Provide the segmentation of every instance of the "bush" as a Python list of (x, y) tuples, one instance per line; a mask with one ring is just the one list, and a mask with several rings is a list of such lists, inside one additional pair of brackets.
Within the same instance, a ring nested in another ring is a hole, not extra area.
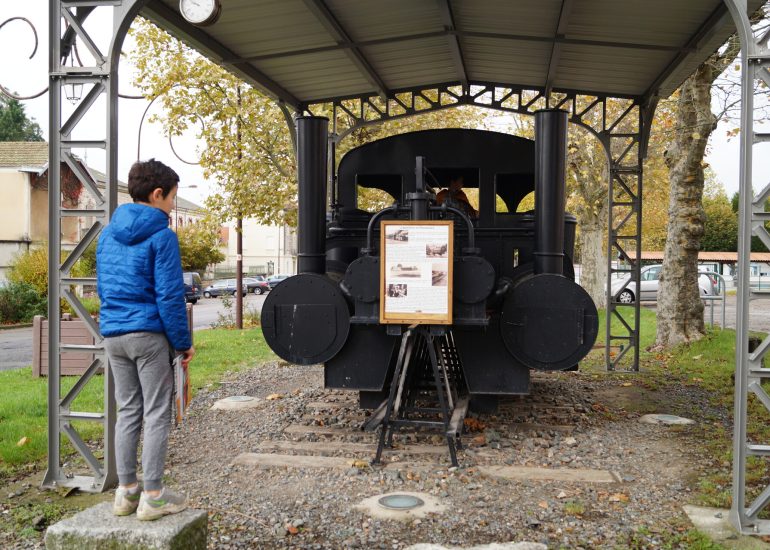
[(14, 283), (24, 283), (34, 288), (38, 295), (43, 296), (47, 296), (48, 288), (48, 254), (47, 243), (45, 245), (32, 249), (20, 254), (13, 259), (10, 272), (8, 274), (8, 279)]
[(4, 324), (30, 322), (35, 315), (46, 315), (47, 309), (47, 302), (45, 298), (38, 293), (32, 285), (21, 282), (12, 282), (7, 286), (0, 289), (0, 323)]
[[(29, 284), (42, 296), (47, 296), (48, 290), (48, 244), (44, 243), (18, 255), (11, 261), (11, 269), (8, 275), (9, 281)], [(95, 250), (96, 244), (92, 243), (72, 268), (71, 273), (73, 277), (91, 277), (95, 275)], [(61, 250), (61, 257), (62, 261), (69, 255), (69, 251)]]
[(100, 310), (100, 301), (98, 296), (92, 296), (88, 297), (83, 297), (79, 299), (84, 306), (90, 315), (98, 315)]

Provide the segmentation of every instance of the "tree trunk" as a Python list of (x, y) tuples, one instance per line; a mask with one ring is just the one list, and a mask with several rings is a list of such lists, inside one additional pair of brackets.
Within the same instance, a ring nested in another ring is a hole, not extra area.
[(606, 308), (606, 286), (607, 269), (605, 245), (608, 216), (608, 186), (609, 168), (604, 147), (592, 136), (580, 130), (570, 133), (569, 161), (573, 195), (579, 198), (578, 205), (572, 205), (580, 230), (579, 237), (581, 270), (580, 277), (580, 284), (588, 293), (598, 308)]
[(664, 348), (698, 340), (706, 334), (703, 315), (704, 306), (699, 291), (697, 260), (704, 229), (705, 217), (702, 204), (704, 181), (703, 159), (709, 137), (716, 126), (716, 118), (711, 111), (711, 85), (717, 75), (712, 64), (704, 63), (682, 86), (678, 103), (676, 134), (665, 156), (669, 174), (670, 190), (669, 215), (663, 265), (658, 296), (656, 348)]
[(606, 279), (607, 269), (604, 248), (606, 233), (606, 216), (586, 218), (582, 216), (579, 218), (580, 230), (581, 269), (580, 284), (589, 294), (598, 308), (606, 308)]

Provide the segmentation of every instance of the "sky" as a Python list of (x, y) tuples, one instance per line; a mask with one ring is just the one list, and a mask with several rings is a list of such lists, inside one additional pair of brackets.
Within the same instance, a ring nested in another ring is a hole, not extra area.
[[(0, 1), (0, 23), (11, 17), (19, 16), (28, 18), (37, 28), (39, 42), (37, 55), (29, 60), (34, 44), (33, 34), (25, 23), (18, 21), (8, 22), (0, 32), (0, 84), (22, 95), (31, 95), (47, 87), (48, 59), (48, 28), (47, 0), (27, 0), (23, 2)], [(200, 204), (215, 187), (214, 183), (205, 180), (200, 166), (192, 166), (181, 161), (175, 156), (159, 125), (145, 121), (142, 125), (140, 159), (154, 157), (172, 166), (181, 176), (179, 195)], [(729, 196), (738, 190), (739, 138), (728, 139), (726, 134), (730, 126), (722, 124), (712, 135), (707, 160)], [(130, 165), (136, 160), (139, 128), (142, 114), (149, 103), (145, 100), (121, 99), (119, 103), (119, 176), (124, 182)], [(770, 143), (754, 146), (754, 179), (756, 192), (760, 190), (770, 181)], [(111, 33), (111, 23), (103, 7), (101, 16), (98, 9), (86, 22), (86, 28), (104, 52)], [(40, 124), (47, 140), (48, 134), (48, 93), (38, 99), (23, 101), (27, 114)], [(98, 106), (81, 124), (82, 133), (74, 137), (103, 139), (103, 109)], [(197, 158), (197, 148), (201, 146), (191, 129), (188, 135), (173, 139), (174, 149), (182, 159), (194, 163)], [(120, 68), (120, 92), (129, 95), (139, 95), (131, 85), (132, 69), (124, 59)], [(104, 154), (89, 152), (88, 165), (104, 170)], [(148, 114), (159, 113), (159, 105), (153, 105)], [(124, 52), (131, 48), (130, 38), (126, 38)], [(71, 112), (72, 106), (65, 103), (63, 107)]]
[[(0, 84), (20, 95), (33, 95), (48, 86), (48, 0), (27, 0), (23, 2), (0, 1), (0, 23), (12, 17), (25, 17), (35, 25), (39, 41), (37, 55), (29, 59), (34, 47), (34, 35), (27, 24), (17, 20), (6, 24), (0, 31)], [(145, 121), (142, 125), (139, 159), (155, 157), (172, 167), (180, 176), (179, 196), (201, 205), (215, 185), (205, 180), (200, 166), (192, 166), (181, 161), (175, 156), (159, 125)], [(137, 157), (137, 147), (139, 143), (139, 129), (143, 114), (149, 102), (143, 99), (120, 99), (118, 108), (119, 122), (118, 145), (119, 149), (118, 176), (122, 181), (126, 181), (128, 170)], [(104, 139), (106, 102), (103, 95), (79, 126), (79, 134), (72, 134), (76, 138)], [(96, 9), (86, 21), (86, 30), (91, 34), (100, 50), (105, 54), (111, 33), (111, 21), (106, 8)], [(46, 140), (49, 135), (49, 97), (47, 93), (37, 99), (22, 101), (28, 115), (41, 125)], [(189, 136), (174, 138), (173, 147), (181, 158), (189, 162), (197, 162), (196, 149), (200, 144), (191, 131)], [(132, 67), (123, 59), (120, 66), (120, 94), (141, 95), (132, 85)], [(102, 171), (105, 167), (105, 156), (99, 151), (89, 151), (87, 160), (89, 166)], [(157, 101), (146, 115), (159, 114), (161, 110)], [(73, 107), (65, 100), (62, 107), (70, 113)], [(126, 51), (132, 46), (128, 37), (122, 50)], [(84, 61), (87, 54), (81, 46), (80, 53)]]

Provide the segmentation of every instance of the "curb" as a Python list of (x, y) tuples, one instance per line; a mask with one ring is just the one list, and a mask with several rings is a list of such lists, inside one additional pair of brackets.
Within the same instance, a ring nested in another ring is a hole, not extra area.
[(33, 324), (31, 323), (20, 323), (22, 324), (6, 325), (0, 325), (0, 331), (6, 330), (10, 330), (22, 328), (28, 328), (33, 326)]

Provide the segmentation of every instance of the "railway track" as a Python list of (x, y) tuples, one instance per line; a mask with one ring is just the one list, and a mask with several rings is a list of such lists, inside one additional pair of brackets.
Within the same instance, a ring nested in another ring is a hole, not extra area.
[[(488, 475), (513, 479), (560, 479), (564, 476), (575, 481), (612, 483), (619, 481), (618, 475), (608, 471), (571, 468), (542, 468), (512, 465), (510, 459), (526, 437), (538, 438), (546, 434), (551, 437), (567, 437), (578, 429), (582, 406), (562, 402), (551, 394), (545, 394), (548, 384), (543, 383), (543, 394), (536, 392), (529, 396), (513, 397), (501, 402), (497, 414), (467, 418), (462, 438), (463, 449), (457, 451), (460, 467), (481, 467)], [(322, 399), (308, 402), (299, 422), (287, 425), (270, 439), (261, 441), (253, 453), (243, 453), (233, 463), (266, 468), (278, 467), (301, 468), (333, 468), (337, 469), (368, 468), (377, 448), (377, 432), (362, 432), (361, 427), (372, 412), (358, 409), (358, 404), (348, 392), (328, 391)], [(450, 466), (445, 438), (435, 430), (414, 428), (400, 430), (395, 436), (393, 448), (386, 448), (382, 462), (382, 469), (432, 469)]]

